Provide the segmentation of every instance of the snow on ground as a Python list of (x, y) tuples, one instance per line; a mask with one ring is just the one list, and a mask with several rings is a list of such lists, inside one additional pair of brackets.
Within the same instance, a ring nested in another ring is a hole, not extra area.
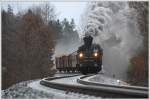
[[(2, 90), (2, 98), (9, 99), (38, 99), (48, 98), (49, 99), (98, 99), (102, 98), (100, 97), (91, 96), (79, 93), (77, 93), (66, 91), (55, 89), (43, 86), (44, 85), (40, 85), (40, 79), (36, 79), (38, 80), (33, 80), (29, 81), (21, 82), (12, 86), (5, 90)], [(65, 79), (60, 81), (71, 84), (77, 84), (76, 79), (80, 76), (78, 76), (71, 78), (72, 77), (68, 78), (63, 78)], [(59, 74), (55, 75), (56, 76), (63, 76), (66, 74), (60, 75), (62, 74), (57, 75)], [(56, 80), (57, 82), (59, 81), (57, 80)], [(68, 75), (67, 73), (66, 75)]]
[(79, 98), (84, 99), (99, 99), (100, 97), (91, 96), (79, 93), (70, 92), (68, 91), (60, 90), (51, 88), (40, 85), (40, 83), (39, 82), (41, 81), (36, 81), (34, 82), (33, 82), (27, 85), (30, 87), (39, 91), (43, 91), (49, 94), (53, 94), (55, 98), (64, 99), (81, 99)]
[(128, 84), (127, 83), (117, 79), (109, 77), (103, 74), (99, 74), (89, 77), (85, 78), (84, 80), (88, 81), (95, 82), (103, 84), (114, 85), (130, 85)]
[[(19, 83), (12, 86), (5, 90), (2, 90), (2, 98), (6, 98), (9, 99), (13, 98), (28, 99), (39, 99), (43, 98), (56, 99), (98, 99), (102, 97), (99, 97), (91, 96), (79, 93), (77, 93), (61, 90), (51, 88), (41, 85), (40, 84), (40, 79), (36, 79), (38, 80), (33, 80), (22, 82)], [(96, 82), (104, 84), (119, 85), (126, 84), (121, 81), (107, 76), (102, 74), (99, 74), (92, 76), (84, 79), (84, 80), (89, 81)], [(83, 75), (79, 75), (79, 76), (72, 77), (60, 79), (53, 80), (51, 81), (56, 82), (68, 84), (83, 85), (78, 83), (77, 83), (76, 79), (82, 76)], [(56, 74), (53, 76), (68, 76), (68, 74), (58, 73), (60, 74)], [(72, 75), (74, 74), (69, 74)], [(74, 75), (76, 75), (75, 73)]]
[(50, 94), (46, 93), (42, 91), (38, 91), (27, 86), (29, 83), (36, 81), (37, 80), (33, 80), (31, 81), (27, 81), (16, 84), (12, 86), (5, 90), (2, 90), (2, 98), (9, 99), (26, 99), (24, 98), (28, 99), (33, 98), (31, 99), (44, 98), (54, 98), (54, 96)]
[[(63, 83), (68, 84), (72, 84), (79, 85), (79, 83), (77, 83), (77, 79), (78, 79), (82, 76), (84, 75), (80, 75), (78, 76), (71, 77), (59, 79), (51, 80), (51, 82)], [(81, 84), (80, 83), (80, 85), (81, 85)]]

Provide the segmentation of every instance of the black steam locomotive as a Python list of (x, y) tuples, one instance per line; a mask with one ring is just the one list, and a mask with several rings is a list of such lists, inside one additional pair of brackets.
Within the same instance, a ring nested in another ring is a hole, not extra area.
[(70, 72), (70, 71), (74, 72), (77, 71), (83, 73), (81, 74), (94, 73), (99, 73), (97, 72), (101, 71), (102, 67), (101, 68), (102, 64), (102, 58), (103, 52), (101, 47), (99, 46), (101, 45), (96, 44), (92, 44), (92, 42), (93, 38), (91, 36), (87, 36), (83, 38), (84, 42), (84, 45), (80, 46), (82, 47), (79, 47), (77, 51), (67, 56), (56, 57), (55, 64), (56, 62), (56, 68), (60, 71)]

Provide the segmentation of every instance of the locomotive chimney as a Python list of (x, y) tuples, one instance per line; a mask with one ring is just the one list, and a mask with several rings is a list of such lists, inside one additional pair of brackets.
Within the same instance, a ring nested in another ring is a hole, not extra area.
[(90, 47), (92, 45), (93, 37), (89, 35), (87, 37), (86, 35), (83, 39), (84, 41), (84, 45), (87, 47)]

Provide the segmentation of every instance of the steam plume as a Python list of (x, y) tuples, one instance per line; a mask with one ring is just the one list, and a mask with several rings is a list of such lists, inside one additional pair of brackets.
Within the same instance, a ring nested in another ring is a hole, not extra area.
[(87, 8), (82, 18), (82, 22), (81, 26), (83, 27), (83, 35), (89, 34), (93, 36), (94, 38), (94, 42), (99, 44), (102, 46), (104, 54), (103, 57), (103, 67), (109, 75), (113, 75), (113, 74), (118, 78), (126, 78), (126, 75), (128, 67), (130, 63), (130, 59), (139, 52), (142, 47), (143, 38), (140, 34), (140, 30), (139, 32), (136, 16), (137, 18), (137, 12), (133, 9), (129, 8), (128, 3), (126, 2), (115, 2), (109, 1), (111, 2), (91, 2), (87, 4)]

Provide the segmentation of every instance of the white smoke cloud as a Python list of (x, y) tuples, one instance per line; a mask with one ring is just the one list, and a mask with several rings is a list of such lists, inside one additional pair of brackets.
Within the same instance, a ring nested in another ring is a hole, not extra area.
[(126, 2), (115, 2), (112, 1), (108, 2), (92, 2), (88, 3), (87, 8), (87, 9), (83, 15), (82, 20), (83, 33), (92, 35), (94, 38), (94, 42), (99, 44), (102, 46), (104, 54), (103, 57), (103, 62), (104, 68), (108, 73), (112, 75), (114, 74), (119, 78), (125, 78), (126, 76), (127, 69), (129, 65), (131, 57), (133, 57), (140, 50), (142, 46), (143, 38), (140, 34), (140, 32), (138, 28), (137, 21), (136, 16), (137, 18), (137, 12), (133, 9), (129, 8), (128, 3)]
[(81, 44), (80, 41), (70, 41), (66, 42), (62, 41), (61, 41), (57, 42), (57, 43), (55, 47), (54, 57), (59, 57), (63, 55), (68, 55), (76, 51)]

